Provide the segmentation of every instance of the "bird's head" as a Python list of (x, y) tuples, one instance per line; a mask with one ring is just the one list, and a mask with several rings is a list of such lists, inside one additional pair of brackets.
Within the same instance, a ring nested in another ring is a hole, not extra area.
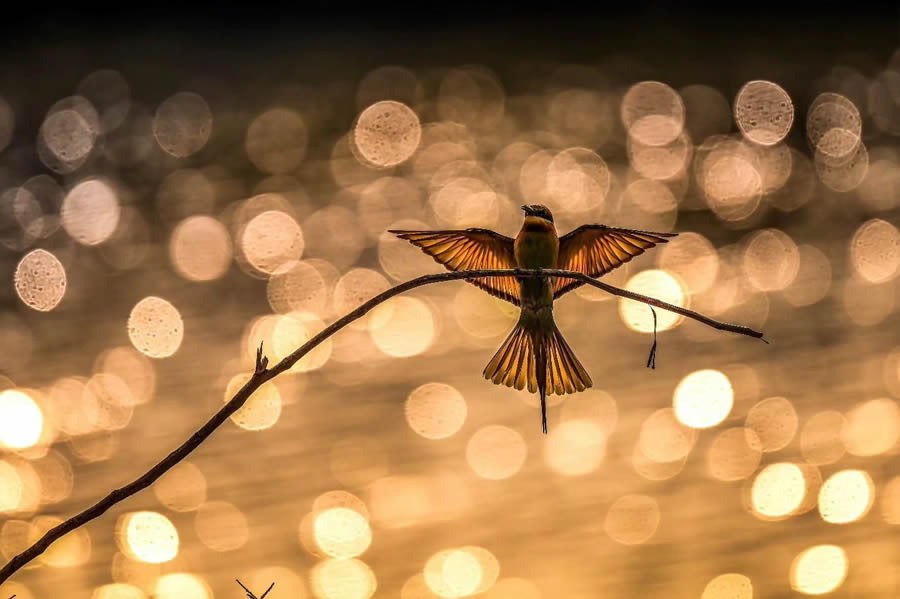
[(553, 217), (551, 211), (546, 206), (538, 204), (532, 205), (522, 205), (521, 208), (526, 216), (536, 217), (544, 219), (552, 223), (553, 221)]

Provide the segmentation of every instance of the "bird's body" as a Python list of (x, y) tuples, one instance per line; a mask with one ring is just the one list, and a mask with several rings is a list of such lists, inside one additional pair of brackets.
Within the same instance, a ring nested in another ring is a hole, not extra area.
[[(469, 229), (458, 231), (389, 231), (418, 246), (437, 261), (452, 270), (499, 269), (507, 268), (542, 269), (556, 268), (581, 272), (596, 278), (675, 234), (618, 229), (600, 225), (585, 225), (560, 238), (557, 234), (551, 212), (542, 205), (522, 206), (526, 216), (522, 227), (516, 238), (512, 239), (485, 229)], [(553, 303), (558, 297), (584, 283), (572, 279), (536, 277), (532, 278), (492, 277), (468, 281), (493, 295), (520, 306), (520, 316), (516, 325), (482, 372), (493, 383), (540, 393), (543, 433), (547, 432), (546, 395), (579, 392), (591, 386), (592, 380), (559, 331), (553, 317)]]

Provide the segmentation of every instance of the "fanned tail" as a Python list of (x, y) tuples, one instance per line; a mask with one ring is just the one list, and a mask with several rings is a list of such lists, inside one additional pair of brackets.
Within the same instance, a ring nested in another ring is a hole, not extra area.
[(528, 392), (540, 392), (542, 416), (542, 431), (547, 434), (546, 405), (546, 395), (576, 393), (592, 386), (592, 380), (553, 322), (535, 327), (533, 319), (521, 318), (483, 371), (484, 377), (492, 382), (521, 390), (527, 387)]

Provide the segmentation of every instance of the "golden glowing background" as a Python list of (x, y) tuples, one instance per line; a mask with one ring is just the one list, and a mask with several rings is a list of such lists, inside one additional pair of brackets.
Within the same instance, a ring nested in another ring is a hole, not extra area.
[[(207, 599), (243, 596), (235, 577), (259, 594), (275, 581), (270, 599), (684, 597), (741, 599), (834, 593), (848, 597), (890, 597), (900, 592), (900, 230), (900, 48), (847, 48), (809, 32), (829, 53), (758, 54), (735, 38), (725, 60), (696, 61), (656, 41), (652, 52), (599, 52), (578, 59), (484, 51), (476, 62), (400, 37), (383, 49), (372, 42), (312, 52), (286, 42), (201, 67), (182, 40), (167, 50), (166, 73), (139, 49), (162, 43), (139, 37), (123, 57), (104, 57), (102, 41), (49, 43), (0, 78), (0, 552), (5, 562), (54, 525), (142, 473), (184, 440), (248, 380), (260, 342), (271, 360), (281, 359), (337, 317), (394, 284), (441, 268), (386, 229), (486, 227), (515, 236), (524, 202), (548, 204), (561, 234), (585, 222), (676, 233), (680, 236), (611, 273), (605, 281), (764, 332), (770, 346), (658, 310), (658, 369), (645, 369), (654, 323), (648, 307), (584, 286), (557, 303), (558, 324), (596, 384), (584, 394), (550, 397), (548, 437), (541, 434), (537, 397), (488, 384), (479, 373), (515, 322), (516, 309), (462, 282), (431, 286), (394, 298), (318, 347), (284, 375), (265, 385), (202, 446), (150, 488), (61, 540), (0, 588), (0, 598)], [(65, 74), (51, 77), (40, 71), (52, 60)], [(29, 69), (40, 85), (20, 85)]]

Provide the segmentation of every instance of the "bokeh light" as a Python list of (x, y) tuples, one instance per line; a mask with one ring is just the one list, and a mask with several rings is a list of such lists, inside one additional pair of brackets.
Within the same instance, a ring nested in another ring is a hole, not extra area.
[(769, 465), (759, 472), (753, 481), (752, 490), (752, 506), (755, 515), (763, 519), (772, 520), (784, 518), (791, 515), (801, 506), (807, 491), (807, 486), (802, 469), (795, 464), (784, 462)]
[(44, 414), (32, 397), (22, 391), (11, 389), (0, 391), (0, 446), (12, 449), (22, 449), (30, 447), (36, 444), (40, 438), (44, 425)]
[(580, 476), (594, 471), (601, 465), (606, 453), (606, 439), (603, 431), (599, 425), (589, 420), (582, 420), (575, 419), (562, 422), (552, 430), (545, 446), (545, 458), (550, 468), (558, 473), (569, 476)]
[(656, 81), (643, 81), (629, 88), (622, 99), (621, 110), (621, 118), (630, 137), (645, 145), (652, 146), (662, 146), (672, 142), (680, 135), (684, 126), (685, 112), (684, 103), (676, 91), (664, 83)]
[(637, 545), (647, 542), (655, 533), (660, 523), (661, 515), (659, 505), (654, 498), (644, 495), (626, 495), (615, 500), (609, 508), (604, 523), (604, 530), (610, 538), (619, 543), (626, 545)]
[(642, 424), (638, 443), (641, 453), (649, 459), (655, 462), (674, 462), (686, 457), (693, 447), (697, 437), (695, 429), (685, 425), (677, 418), (674, 410), (670, 408), (663, 408), (650, 415)]
[(409, 395), (405, 404), (405, 414), (407, 422), (411, 429), (421, 436), (430, 439), (441, 439), (449, 437), (458, 432), (465, 422), (468, 410), (464, 397), (452, 386), (442, 383), (428, 383), (413, 390)]
[(62, 299), (65, 293), (67, 284), (67, 278), (65, 269), (58, 259), (51, 253), (41, 249), (37, 249), (28, 253), (19, 261), (14, 274), (14, 284), (18, 297), (32, 309), (45, 312), (54, 309)]
[(109, 183), (101, 179), (89, 178), (75, 185), (65, 196), (60, 212), (61, 223), (66, 232), (78, 243), (90, 246), (98, 245), (109, 239), (119, 223), (121, 210), (118, 196)]
[(177, 512), (184, 512), (196, 510), (206, 501), (208, 485), (204, 473), (191, 461), (181, 461), (153, 484), (153, 491), (158, 500), (168, 508)]
[(164, 358), (172, 356), (179, 348), (182, 342), (184, 334), (184, 324), (180, 313), (171, 303), (161, 297), (149, 296), (139, 301), (132, 309), (127, 322), (128, 335), (135, 348), (145, 355), (152, 358)]
[(113, 583), (100, 586), (95, 589), (91, 599), (146, 599), (146, 595), (141, 588), (132, 584), (122, 583)]
[(178, 159), (192, 155), (202, 149), (208, 141), (212, 132), (213, 116), (209, 106), (202, 96), (193, 92), (179, 92), (169, 97), (160, 104), (153, 118), (152, 127), (154, 137), (162, 150)]
[(306, 154), (307, 132), (303, 118), (293, 110), (282, 108), (273, 108), (256, 117), (248, 128), (245, 143), (247, 156), (260, 171), (273, 174), (287, 173), (298, 167)]
[(793, 440), (798, 429), (799, 421), (798, 416), (791, 402), (783, 397), (771, 397), (756, 403), (748, 412), (744, 425), (755, 432), (759, 440), (762, 451), (767, 452), (773, 452), (784, 448)]
[[(335, 285), (333, 295), (334, 311), (343, 314), (351, 311), (378, 294), (388, 289), (390, 285), (383, 275), (373, 270), (365, 268), (354, 268), (342, 275)], [(373, 321), (380, 327), (384, 321), (392, 312), (383, 313), (376, 321), (372, 313), (348, 325), (358, 329), (367, 329)]]
[(687, 291), (692, 294), (698, 294), (707, 290), (715, 282), (719, 269), (719, 258), (716, 250), (707, 238), (697, 233), (691, 232), (683, 232), (660, 248), (657, 254), (657, 264), (661, 269), (677, 276), (679, 280), (684, 282)]
[(759, 290), (767, 292), (785, 289), (792, 283), (799, 270), (800, 255), (796, 245), (789, 236), (782, 232), (774, 229), (767, 229), (753, 234), (745, 249), (743, 259), (743, 268), (750, 283)]
[(734, 102), (734, 112), (735, 120), (742, 133), (750, 140), (761, 145), (772, 145), (782, 140), (788, 133), (793, 123), (794, 107), (790, 97), (784, 89), (770, 81), (757, 80), (748, 82), (740, 89)]
[(542, 599), (541, 591), (535, 583), (528, 579), (515, 577), (500, 578), (495, 585), (486, 593), (485, 599)]
[[(630, 278), (624, 287), (629, 291), (647, 295), (680, 307), (687, 307), (687, 296), (680, 282), (668, 272), (661, 270), (645, 270)], [(622, 320), (630, 330), (647, 333), (652, 333), (654, 329), (654, 318), (650, 308), (643, 303), (628, 299), (622, 298), (619, 303), (619, 313)], [(685, 318), (679, 314), (665, 310), (656, 310), (656, 331), (665, 331), (678, 325)]]
[[(276, 358), (280, 360), (285, 358), (307, 342), (315, 335), (325, 328), (324, 322), (314, 314), (309, 312), (291, 312), (286, 315), (268, 318), (259, 327), (264, 328), (270, 323), (271, 346)], [(318, 369), (325, 365), (331, 357), (333, 344), (330, 338), (308, 353), (291, 367), (290, 372), (306, 372)]]
[(19, 474), (15, 467), (6, 461), (0, 460), (0, 513), (6, 513), (16, 511), (20, 505), (23, 493), (23, 483)]
[(194, 528), (201, 543), (211, 550), (219, 552), (233, 551), (245, 545), (249, 537), (249, 528), (246, 516), (234, 504), (224, 501), (211, 501), (203, 504), (195, 511), (194, 522)]
[(900, 476), (896, 476), (884, 485), (881, 495), (881, 513), (884, 520), (888, 523), (894, 525), (900, 525)]
[(736, 573), (728, 573), (717, 576), (708, 582), (703, 591), (700, 599), (753, 599), (753, 586), (751, 580), (747, 576)]
[[(253, 431), (268, 429), (276, 423), (281, 415), (282, 409), (282, 398), (277, 386), (272, 381), (264, 384), (249, 397), (241, 407), (230, 416), (231, 420), (242, 429)], [(223, 400), (227, 404), (237, 393), (253, 376), (249, 373), (241, 373), (233, 376), (227, 384)]]
[(860, 226), (855, 233), (850, 243), (850, 253), (853, 266), (862, 278), (871, 283), (880, 283), (894, 278), (900, 270), (900, 231), (893, 225), (886, 221), (879, 219), (873, 219)]
[(177, 572), (160, 576), (156, 581), (153, 587), (152, 596), (158, 599), (212, 599), (213, 593), (206, 581), (194, 574)]
[[(92, 541), (86, 528), (78, 528), (61, 537), (52, 543), (39, 558), (41, 562), (54, 568), (71, 568), (81, 566), (88, 562), (92, 551)], [(29, 532), (29, 544), (35, 543), (51, 529), (63, 524), (63, 519), (56, 516), (38, 516), (32, 520)]]
[(422, 132), (418, 116), (411, 108), (400, 102), (388, 100), (375, 103), (361, 112), (353, 129), (352, 147), (362, 163), (375, 168), (386, 168), (398, 165), (409, 159), (417, 149), (421, 140)]
[(831, 592), (838, 588), (844, 581), (848, 572), (848, 562), (846, 553), (841, 547), (834, 545), (816, 545), (805, 550), (796, 556), (791, 565), (790, 578), (791, 587), (798, 592), (810, 595), (819, 595)]
[(116, 540), (121, 551), (133, 559), (148, 563), (163, 563), (173, 560), (178, 553), (180, 541), (178, 533), (175, 527), (169, 519), (161, 513), (152, 511), (139, 511), (128, 513), (120, 517), (116, 526), (117, 531)]
[(196, 281), (212, 281), (224, 275), (230, 265), (232, 257), (232, 244), (226, 228), (219, 221), (207, 216), (192, 216), (179, 223), (172, 233), (169, 246), (169, 256), (174, 267), (179, 274), (189, 280)]
[(334, 507), (325, 510), (316, 515), (313, 524), (314, 535), (317, 544), (325, 554), (334, 558), (343, 559), (356, 557), (363, 553), (368, 548), (372, 541), (372, 532), (367, 518), (358, 511), (344, 507)]
[(679, 421), (688, 426), (699, 429), (712, 427), (723, 421), (730, 413), (734, 400), (734, 392), (730, 381), (726, 375), (716, 370), (707, 369), (694, 372), (688, 375), (681, 380), (675, 390), (673, 402), (675, 414)]
[(469, 440), (466, 446), (466, 459), (469, 465), (478, 476), (491, 480), (499, 480), (509, 478), (521, 470), (527, 455), (527, 446), (521, 434), (515, 430), (502, 425), (488, 425), (478, 430)]
[(835, 473), (826, 480), (820, 490), (818, 498), (819, 513), (826, 522), (841, 524), (857, 521), (868, 512), (874, 501), (874, 485), (870, 476), (864, 470), (843, 470)]
[(762, 454), (762, 445), (758, 436), (752, 428), (734, 427), (724, 430), (718, 434), (709, 448), (707, 458), (708, 471), (713, 478), (725, 481), (731, 481), (744, 479), (751, 475), (759, 465)]
[(349, 559), (343, 560), (329, 559), (318, 563), (313, 568), (310, 574), (313, 592), (321, 599), (369, 599), (374, 593), (377, 587), (376, 577), (369, 566), (357, 559)]
[(376, 346), (387, 355), (394, 357), (409, 357), (423, 353), (431, 346), (436, 334), (436, 318), (430, 308), (420, 299), (408, 297), (395, 297), (372, 310), (371, 317), (373, 321), (378, 322), (378, 326), (370, 329), (370, 335)]
[(482, 585), (484, 573), (482, 566), (478, 558), (465, 548), (441, 550), (426, 561), (424, 569), (425, 582), (430, 590), (437, 595), (446, 599), (451, 599), (469, 596), (477, 592)]
[(800, 439), (801, 449), (804, 457), (809, 463), (819, 465), (834, 463), (844, 456), (846, 450), (841, 435), (846, 423), (844, 416), (836, 410), (826, 410), (813, 415), (806, 421), (801, 432)]
[(830, 260), (819, 248), (806, 244), (798, 245), (799, 264), (797, 272), (791, 285), (783, 291), (785, 299), (794, 306), (800, 307), (812, 305), (824, 299), (831, 287), (833, 275)]
[(883, 453), (892, 449), (900, 439), (900, 407), (897, 402), (886, 398), (879, 398), (860, 403), (846, 414), (846, 421), (840, 433), (848, 453), (860, 456), (871, 456)]
[(259, 214), (249, 221), (241, 232), (240, 241), (241, 250), (249, 263), (263, 273), (270, 275), (287, 263), (298, 260), (304, 252), (305, 244), (303, 231), (298, 223), (289, 214), (276, 210), (268, 210)]

